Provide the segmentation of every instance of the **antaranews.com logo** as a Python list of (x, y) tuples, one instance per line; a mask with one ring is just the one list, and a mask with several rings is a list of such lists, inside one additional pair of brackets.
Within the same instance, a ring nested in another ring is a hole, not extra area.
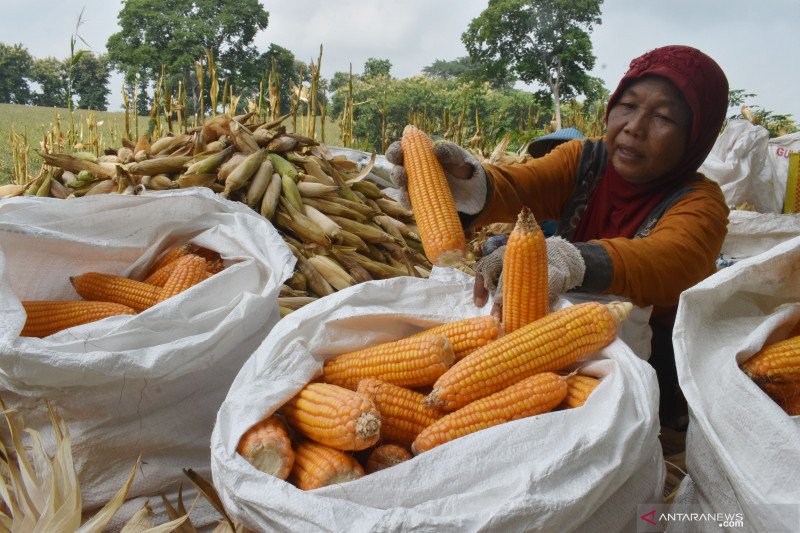
[(757, 515), (758, 520), (751, 520), (740, 510), (710, 512), (694, 505), (640, 504), (637, 509), (637, 533), (664, 532), (669, 526), (678, 526), (679, 531), (700, 531), (755, 531), (759, 529), (755, 524), (763, 525), (767, 522), (770, 531), (793, 533), (797, 532), (800, 525), (800, 505), (783, 504), (750, 506), (749, 511)]

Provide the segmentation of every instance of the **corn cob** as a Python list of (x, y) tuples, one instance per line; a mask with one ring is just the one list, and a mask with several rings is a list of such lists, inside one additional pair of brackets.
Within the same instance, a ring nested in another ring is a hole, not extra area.
[(265, 154), (263, 150), (259, 150), (251, 154), (234, 169), (225, 179), (225, 187), (221, 195), (227, 198), (231, 193), (244, 187), (248, 182), (256, 173), (264, 160)]
[(328, 257), (324, 256), (313, 256), (308, 258), (308, 262), (337, 290), (342, 290), (355, 284), (355, 280), (335, 261)]
[(530, 376), (491, 395), (474, 401), (455, 411), (444, 416), (421, 432), (413, 443), (411, 448), (414, 454), (418, 454), (460, 437), (507, 422), (548, 412), (557, 407), (567, 395), (568, 386), (564, 377), (550, 372), (545, 372)]
[(741, 368), (748, 376), (757, 381), (784, 382), (800, 382), (800, 336), (796, 336), (765, 346), (742, 364)]
[(161, 288), (153, 285), (119, 276), (94, 272), (89, 272), (71, 278), (71, 283), (78, 294), (86, 300), (97, 301), (114, 302), (131, 308), (138, 312), (145, 310), (160, 301)]
[(135, 310), (122, 304), (102, 301), (64, 301), (51, 300), (47, 301), (21, 301), (26, 313), (26, 320), (20, 335), (26, 337), (45, 337), (67, 328), (122, 314), (136, 314)]
[[(178, 260), (174, 261), (171, 261), (149, 275), (143, 282), (162, 287), (163, 287), (167, 280), (178, 264)], [(206, 262), (206, 272), (212, 274), (220, 272), (223, 267), (223, 263), (221, 259), (208, 261), (204, 259)], [(189, 255), (196, 255), (194, 254), (186, 254)]]
[(274, 414), (260, 421), (245, 432), (240, 439), (236, 451), (241, 455), (258, 470), (285, 480), (291, 472), (294, 462), (294, 452), (291, 446), (288, 430), (281, 418)]
[(428, 406), (450, 411), (458, 409), (473, 401), (498, 391), (522, 379), (538, 373), (560, 370), (571, 363), (608, 345), (615, 339), (618, 324), (627, 317), (632, 307), (631, 303), (613, 302), (607, 305), (594, 302), (586, 302), (551, 313), (478, 349), (457, 363), (435, 382), (434, 388), (425, 401)]
[(430, 385), (450, 367), (454, 359), (452, 346), (445, 335), (427, 335), (384, 343), (360, 350), (332, 357), (324, 363), (322, 381), (354, 390), (361, 379), (374, 378), (405, 387), (420, 387)]
[(150, 269), (148, 276), (151, 275), (166, 265), (187, 254), (191, 253), (189, 244), (184, 244), (182, 245), (174, 246), (166, 251), (153, 265)]
[(515, 227), (510, 235), (505, 249), (503, 261), (503, 292), (502, 321), (505, 332), (509, 333), (546, 315), (548, 310), (548, 262), (545, 238), (534, 217), (527, 207), (523, 207), (520, 213)]
[(294, 466), (290, 475), (288, 481), (302, 490), (311, 490), (334, 484), (348, 482), (364, 476), (364, 470), (356, 460), (342, 451), (314, 442), (305, 440), (296, 446)]
[(368, 474), (394, 466), (400, 463), (413, 458), (413, 456), (410, 451), (403, 447), (395, 444), (382, 444), (371, 451), (367, 459), (365, 471)]
[(160, 291), (158, 298), (159, 302), (176, 295), (206, 279), (206, 260), (199, 256), (193, 254), (189, 254), (175, 261), (173, 270), (168, 277)]
[(353, 391), (331, 384), (314, 382), (309, 384), (283, 406), (287, 422), (305, 436), (315, 441), (340, 450), (361, 450), (373, 445), (380, 438), (381, 417), (373, 401)]
[(450, 322), (419, 332), (415, 336), (427, 334), (445, 334), (453, 347), (455, 362), (463, 359), (466, 355), (498, 338), (501, 332), (499, 318), (490, 315)]
[(433, 265), (447, 266), (462, 260), (466, 249), (466, 241), (453, 198), (442, 167), (434, 153), (431, 141), (422, 131), (408, 124), (404, 130), (401, 142), (405, 166), (408, 177), (408, 191), (411, 204), (415, 214), (426, 255)]
[(362, 395), (373, 400), (381, 416), (381, 440), (398, 443), (409, 447), (418, 434), (441, 417), (443, 413), (435, 409), (428, 408), (423, 405), (425, 395), (403, 387), (372, 378), (361, 379), (358, 385), (357, 392)]
[(272, 162), (268, 159), (264, 159), (251, 180), (246, 195), (246, 203), (253, 209), (260, 208), (262, 199), (272, 179), (273, 171)]
[(568, 387), (568, 392), (566, 397), (560, 407), (565, 408), (574, 408), (583, 406), (591, 394), (601, 381), (596, 378), (578, 374), (570, 374), (566, 379)]
[(260, 209), (260, 214), (269, 220), (271, 220), (277, 207), (281, 192), (281, 178), (277, 173), (273, 173), (271, 180), (262, 198)]

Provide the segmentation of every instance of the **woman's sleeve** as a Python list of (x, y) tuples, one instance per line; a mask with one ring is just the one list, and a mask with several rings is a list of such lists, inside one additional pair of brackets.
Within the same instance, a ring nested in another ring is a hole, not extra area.
[[(693, 189), (667, 211), (647, 236), (633, 239), (622, 238), (602, 239), (580, 245), (582, 254), (592, 247), (601, 256), (606, 254), (611, 267), (610, 284), (602, 292), (628, 297), (638, 306), (671, 307), (677, 305), (681, 293), (716, 271), (716, 260), (719, 256), (727, 231), (728, 214), (729, 210), (719, 187), (714, 181), (703, 179), (689, 186)], [(592, 282), (589, 271), (592, 265), (587, 264), (587, 279), (583, 283)]]
[(575, 176), (583, 145), (580, 139), (561, 144), (545, 156), (522, 164), (500, 165), (483, 164), (489, 183), (487, 203), (481, 213), (470, 222), (470, 226), (478, 227), (498, 222), (514, 222), (522, 207), (527, 206), (538, 220), (560, 219), (562, 207), (573, 194), (575, 186)]

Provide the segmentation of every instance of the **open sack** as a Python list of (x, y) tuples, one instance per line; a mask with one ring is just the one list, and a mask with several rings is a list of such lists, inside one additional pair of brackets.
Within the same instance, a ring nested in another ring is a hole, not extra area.
[[(686, 446), (686, 462), (689, 476), (681, 484), (676, 503), (697, 506), (707, 513), (742, 513), (746, 531), (800, 531), (800, 424), (800, 417), (791, 417), (759, 388), (738, 366), (765, 345), (784, 339), (800, 320), (800, 237), (796, 237), (767, 251), (726, 268), (683, 293), (679, 305), (673, 338), (679, 381), (689, 406), (690, 416)], [(709, 531), (719, 531), (715, 524), (707, 526)], [(703, 524), (691, 524), (695, 529)]]
[(257, 531), (453, 531), (622, 531), (634, 524), (637, 503), (661, 501), (665, 471), (658, 438), (657, 387), (654, 371), (618, 339), (594, 356), (581, 372), (602, 377), (601, 383), (581, 408), (548, 413), (496, 426), (437, 447), (410, 460), (345, 484), (333, 485), (306, 492), (254, 468), (235, 451), (240, 437), (250, 426), (277, 409), (321, 372), (324, 357), (403, 337), (436, 324), (487, 314), (489, 308), (477, 309), (471, 303), (471, 278), (456, 270), (435, 268), (430, 279), (404, 278), (362, 283), (312, 303), (284, 318), (242, 368), (219, 411), (211, 442), (213, 481), (230, 515)]
[[(0, 204), (0, 396), (8, 407), (19, 410), (28, 426), (52, 439), (48, 412), (41, 399), (46, 397), (65, 421), (72, 437), (74, 458), (82, 490), (84, 511), (104, 505), (124, 483), (139, 453), (143, 460), (128, 497), (148, 496), (155, 511), (164, 510), (157, 493), (165, 492), (174, 504), (179, 483), (189, 485), (181, 469), (190, 468), (209, 478), (209, 440), (216, 412), (238, 370), (279, 319), (277, 297), (282, 281), (291, 275), (295, 259), (271, 224), (242, 204), (225, 201), (204, 188), (139, 196), (99, 195), (66, 201), (46, 198), (14, 198)], [(136, 315), (120, 315), (64, 330), (45, 338), (19, 337), (26, 317), (20, 300), (79, 299), (68, 281), (71, 276), (93, 271), (139, 278), (163, 251), (188, 241), (220, 252), (227, 268), (195, 286)], [(143, 497), (122, 509), (131, 513), (142, 507)], [(184, 498), (188, 510), (194, 495), (185, 491)]]

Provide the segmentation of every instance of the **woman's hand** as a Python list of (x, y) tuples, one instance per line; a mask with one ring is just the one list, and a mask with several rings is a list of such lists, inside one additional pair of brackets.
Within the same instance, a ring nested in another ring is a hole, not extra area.
[[(583, 281), (585, 270), (585, 264), (578, 249), (572, 244), (560, 237), (550, 237), (546, 239), (548, 263), (548, 298), (550, 306), (554, 303), (558, 296), (580, 285)], [(493, 307), (490, 314), (498, 317), (502, 317), (502, 274), (505, 246), (501, 246), (475, 263), (474, 268), (476, 275), (473, 291), (473, 302), (478, 307), (482, 307), (486, 304), (489, 294), (493, 295)]]
[[(433, 150), (443, 168), (455, 202), (457, 211), (470, 215), (478, 214), (483, 208), (486, 202), (487, 186), (487, 176), (477, 159), (469, 152), (452, 142), (448, 141), (436, 141)], [(385, 155), (386, 159), (394, 165), (390, 173), (390, 178), (396, 188), (407, 193), (407, 178), (403, 163), (403, 154), (400, 141), (396, 141), (387, 148)]]

